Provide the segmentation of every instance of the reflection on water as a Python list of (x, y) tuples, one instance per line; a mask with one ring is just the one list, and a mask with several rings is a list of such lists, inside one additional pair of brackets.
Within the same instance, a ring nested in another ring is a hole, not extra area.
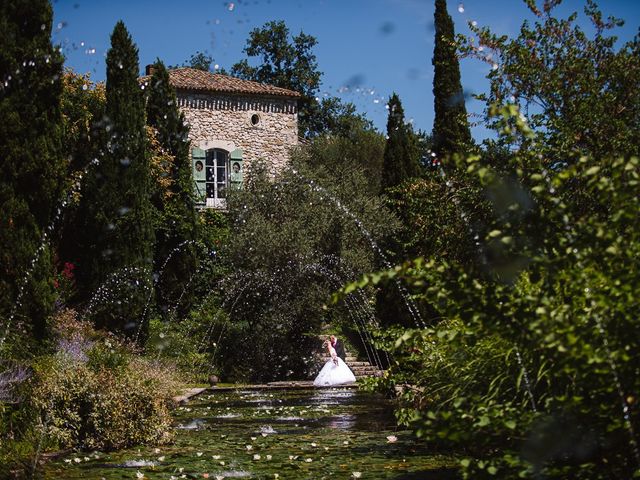
[[(393, 415), (393, 405), (386, 398), (349, 389), (336, 388), (270, 392), (238, 391), (231, 393), (222, 392), (202, 395), (175, 411), (175, 438), (172, 444), (132, 449), (109, 454), (101, 453), (99, 461), (89, 457), (77, 463), (73, 455), (51, 462), (45, 466), (44, 478), (65, 480), (91, 478), (110, 480), (125, 478), (274, 478), (289, 479), (308, 478), (319, 479), (354, 478), (359, 473), (365, 478), (386, 479), (453, 478), (451, 466), (457, 464), (457, 460), (431, 452), (428, 446), (416, 440), (410, 432), (397, 429)], [(397, 436), (397, 441), (389, 442), (387, 436)], [(131, 467), (136, 468), (136, 477), (132, 477)]]
[(277, 431), (273, 429), (274, 428), (270, 425), (264, 425), (263, 427), (262, 425), (258, 431), (258, 433), (265, 434), (273, 434), (277, 433)]
[(195, 419), (185, 424), (178, 424), (174, 427), (177, 429), (191, 430), (195, 430), (200, 428), (207, 423), (202, 419)]
[(356, 415), (345, 414), (347, 415), (342, 415), (333, 417), (328, 421), (327, 425), (331, 428), (344, 430), (348, 430), (352, 429), (355, 425), (355, 421)]

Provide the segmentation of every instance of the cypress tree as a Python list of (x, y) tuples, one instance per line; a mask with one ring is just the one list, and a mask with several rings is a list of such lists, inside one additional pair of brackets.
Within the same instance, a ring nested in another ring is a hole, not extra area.
[(403, 107), (397, 94), (393, 93), (388, 103), (389, 114), (387, 124), (387, 139), (383, 159), (383, 174), (381, 180), (381, 189), (383, 192), (399, 185), (407, 179), (419, 175), (419, 165), (417, 159), (417, 152), (415, 147), (415, 143), (412, 139), (413, 131), (405, 124)]
[(456, 53), (455, 37), (453, 21), (447, 11), (446, 0), (435, 0), (435, 44), (432, 62), (434, 69), (434, 77), (433, 86), (435, 117), (433, 130), (434, 150), (439, 158), (448, 154), (466, 151), (472, 142), (468, 122), (461, 81), (459, 62)]
[(95, 240), (93, 255), (88, 257), (84, 266), (85, 272), (91, 272), (94, 290), (103, 285), (108, 285), (110, 294), (108, 305), (96, 312), (95, 320), (99, 327), (106, 327), (113, 331), (124, 331), (130, 336), (145, 339), (146, 326), (139, 323), (143, 317), (151, 286), (151, 271), (153, 255), (153, 221), (150, 200), (150, 174), (145, 125), (145, 107), (143, 93), (138, 81), (138, 51), (122, 21), (118, 21), (111, 36), (111, 47), (107, 54), (106, 107), (107, 122), (104, 126), (104, 152), (90, 185), (91, 215), (89, 221), (93, 223), (91, 235)]
[(173, 160), (169, 170), (170, 180), (168, 191), (158, 192), (154, 197), (154, 203), (161, 216), (156, 229), (156, 245), (154, 263), (154, 270), (161, 275), (158, 279), (156, 293), (165, 310), (176, 303), (181, 296), (182, 314), (188, 308), (190, 301), (189, 295), (182, 295), (183, 290), (195, 270), (196, 260), (196, 249), (193, 242), (196, 238), (196, 216), (193, 192), (193, 182), (189, 151), (188, 128), (185, 124), (184, 115), (178, 110), (175, 91), (169, 82), (169, 75), (163, 63), (158, 60), (154, 66), (154, 72), (150, 80), (147, 104), (147, 124), (155, 129), (157, 138), (163, 150), (171, 156)]
[[(51, 313), (55, 297), (52, 259), (47, 226), (51, 224), (61, 192), (65, 169), (61, 146), (61, 85), (62, 56), (51, 44), (52, 8), (47, 0), (6, 0), (0, 3), (0, 111), (0, 237), (0, 290), (1, 346), (6, 342), (5, 334), (24, 326), (39, 340), (48, 336), (47, 316)], [(27, 319), (27, 324), (17, 323), (16, 318)]]
[[(397, 94), (393, 93), (388, 103), (389, 112), (387, 124), (387, 139), (383, 159), (383, 171), (381, 181), (382, 192), (392, 196), (399, 194), (390, 190), (400, 185), (408, 179), (419, 175), (420, 169), (417, 156), (419, 152), (415, 135), (410, 127), (405, 124), (403, 107)], [(411, 321), (402, 298), (395, 285), (389, 283), (379, 290), (377, 298), (377, 315), (383, 325), (401, 324), (410, 325)], [(388, 239), (383, 246), (385, 250), (393, 255), (395, 260), (399, 260), (404, 254), (402, 242), (403, 232), (399, 232), (394, 238)], [(402, 218), (401, 212), (395, 212)]]

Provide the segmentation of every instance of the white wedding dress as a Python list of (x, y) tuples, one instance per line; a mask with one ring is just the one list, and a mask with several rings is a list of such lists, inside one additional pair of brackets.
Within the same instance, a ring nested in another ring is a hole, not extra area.
[[(353, 373), (343, 360), (336, 356), (335, 349), (331, 346), (329, 346), (329, 351), (331, 355), (332, 359), (327, 361), (313, 382), (314, 386), (319, 387), (333, 386), (338, 385), (355, 382), (356, 379)], [(334, 363), (333, 358), (337, 359), (337, 365)]]

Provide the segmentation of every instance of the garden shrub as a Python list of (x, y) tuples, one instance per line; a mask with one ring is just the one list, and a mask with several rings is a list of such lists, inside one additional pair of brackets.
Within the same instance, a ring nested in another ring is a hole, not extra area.
[(65, 354), (59, 354), (43, 357), (34, 364), (32, 377), (26, 386), (29, 398), (27, 407), (37, 413), (37, 427), (49, 445), (66, 448), (113, 450), (146, 443), (164, 443), (170, 439), (171, 418), (170, 414), (171, 396), (177, 392), (179, 385), (175, 379), (176, 375), (173, 370), (160, 362), (134, 356), (113, 338), (99, 341), (87, 352), (88, 361), (82, 361)]

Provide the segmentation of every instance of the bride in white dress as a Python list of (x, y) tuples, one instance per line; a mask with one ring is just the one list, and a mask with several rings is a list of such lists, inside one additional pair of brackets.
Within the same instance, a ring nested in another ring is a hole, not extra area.
[(332, 360), (327, 361), (317, 376), (314, 381), (314, 386), (319, 387), (340, 385), (342, 384), (355, 382), (356, 380), (355, 376), (343, 360), (338, 357), (335, 350), (329, 341), (325, 341), (324, 345), (328, 350)]

